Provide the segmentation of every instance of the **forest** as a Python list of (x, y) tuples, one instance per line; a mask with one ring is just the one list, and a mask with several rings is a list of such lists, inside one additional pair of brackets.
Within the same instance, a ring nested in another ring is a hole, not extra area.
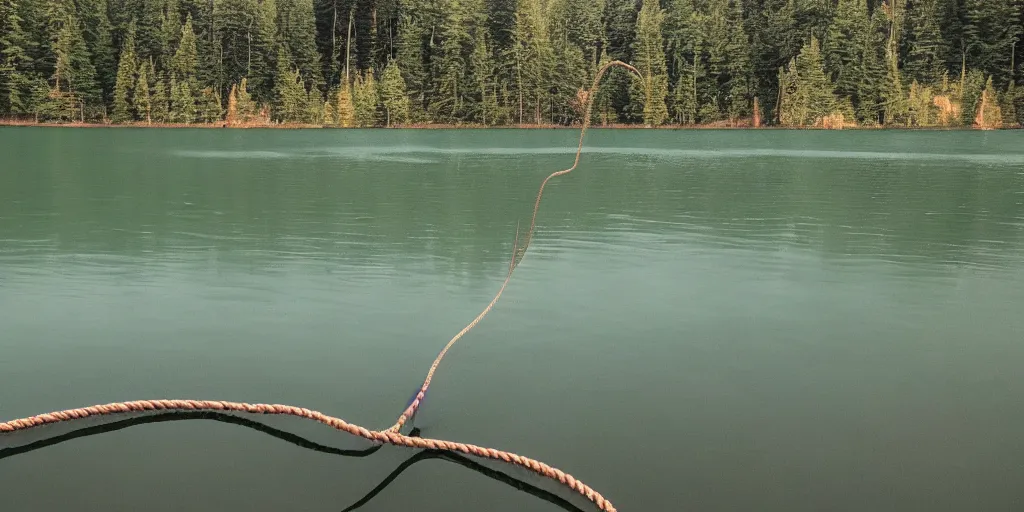
[(645, 77), (642, 81), (624, 72), (609, 73), (593, 100), (595, 123), (607, 125), (737, 127), (745, 126), (842, 127), (1009, 127), (1024, 123), (1021, 53), (1024, 48), (1024, 0), (494, 0), (0, 0), (0, 118), (20, 121), (130, 124), (301, 125), (348, 127), (456, 125), (572, 125), (581, 122), (588, 84), (602, 63), (616, 58), (635, 65)]

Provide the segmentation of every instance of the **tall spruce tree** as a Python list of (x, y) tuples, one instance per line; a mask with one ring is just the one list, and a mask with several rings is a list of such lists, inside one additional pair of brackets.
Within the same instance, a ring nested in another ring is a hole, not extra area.
[(668, 118), (666, 99), (668, 95), (668, 79), (665, 56), (663, 48), (662, 26), (664, 13), (656, 0), (644, 0), (637, 19), (637, 35), (634, 49), (636, 67), (644, 75), (642, 85), (634, 86), (634, 90), (639, 96), (643, 106), (643, 122), (648, 125), (657, 126), (665, 123)]
[(130, 97), (132, 90), (137, 84), (136, 71), (137, 65), (135, 51), (135, 27), (132, 23), (123, 42), (119, 58), (113, 97), (111, 120), (115, 123), (127, 123), (134, 119), (133, 113), (134, 111)]
[(0, 115), (21, 114), (28, 114), (31, 103), (31, 63), (27, 50), (30, 42), (23, 28), (23, 20), (20, 14), (17, 0), (0, 0)]

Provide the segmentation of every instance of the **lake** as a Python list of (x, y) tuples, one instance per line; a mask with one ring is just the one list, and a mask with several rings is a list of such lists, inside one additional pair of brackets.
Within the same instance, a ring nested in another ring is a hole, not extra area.
[[(415, 423), (422, 435), (514, 451), (565, 470), (601, 492), (622, 512), (674, 510), (897, 511), (1021, 510), (1024, 500), (1024, 132), (592, 130), (578, 171), (552, 180), (545, 192), (534, 242), (495, 310), (445, 358)], [(318, 410), (375, 430), (392, 425), (443, 345), (488, 303), (504, 279), (518, 225), (528, 224), (537, 188), (547, 174), (571, 165), (578, 134), (570, 130), (414, 131), (0, 128), (0, 422), (72, 407), (135, 399), (184, 398), (291, 404)], [(0, 436), (0, 508), (7, 510), (145, 511), (342, 511), (595, 510), (584, 500), (521, 469), (475, 459), (451, 461), (392, 446), (366, 455), (369, 442), (296, 418), (242, 416), (124, 424), (92, 419)]]

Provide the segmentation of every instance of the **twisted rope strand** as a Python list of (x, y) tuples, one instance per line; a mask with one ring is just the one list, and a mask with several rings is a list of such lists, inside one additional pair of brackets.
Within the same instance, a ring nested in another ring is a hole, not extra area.
[(634, 67), (621, 61), (615, 60), (607, 63), (598, 70), (590, 89), (586, 94), (583, 122), (581, 128), (578, 146), (572, 166), (566, 169), (554, 172), (544, 179), (539, 188), (533, 211), (529, 230), (525, 234), (523, 244), (519, 247), (518, 224), (517, 229), (516, 243), (514, 244), (512, 261), (507, 275), (499, 290), (492, 300), (482, 312), (447, 343), (433, 362), (420, 389), (411, 402), (393, 425), (384, 431), (389, 432), (399, 432), (408, 419), (418, 410), (440, 363), (452, 346), (474, 327), (491, 311), (505, 290), (515, 269), (525, 256), (536, 228), (536, 219), (545, 186), (552, 178), (570, 173), (577, 168), (580, 161), (585, 135), (591, 121), (591, 110), (601, 78), (611, 68), (617, 66), (624, 68), (643, 80), (641, 73)]
[(21, 419), (0, 423), (0, 433), (18, 432), (45, 425), (91, 417), (107, 416), (152, 411), (227, 411), (254, 414), (287, 415), (312, 420), (344, 432), (375, 442), (410, 448), (439, 450), (458, 452), (508, 463), (524, 468), (569, 487), (587, 499), (604, 512), (616, 512), (614, 506), (599, 493), (567, 473), (536, 460), (505, 451), (468, 444), (442, 440), (407, 436), (399, 433), (374, 431), (310, 409), (278, 404), (253, 404), (225, 401), (189, 400), (141, 400), (128, 402), (120, 402), (48, 413)]
[(449, 441), (407, 436), (400, 433), (401, 428), (419, 408), (440, 363), (452, 346), (482, 320), (493, 308), (505, 290), (515, 269), (525, 256), (536, 228), (536, 219), (545, 186), (552, 178), (570, 173), (577, 168), (580, 161), (584, 138), (591, 119), (591, 110), (600, 80), (608, 69), (616, 66), (622, 67), (644, 80), (638, 69), (618, 60), (608, 62), (598, 70), (590, 90), (586, 92), (583, 123), (573, 165), (566, 169), (552, 173), (543, 180), (538, 191), (529, 228), (520, 247), (518, 225), (508, 272), (498, 292), (484, 310), (446, 344), (432, 364), (420, 389), (413, 400), (392, 426), (385, 430), (374, 431), (316, 411), (287, 405), (271, 404), (253, 404), (223, 401), (187, 400), (145, 400), (113, 403), (54, 412), (0, 423), (0, 434), (26, 430), (44, 425), (96, 416), (106, 416), (151, 411), (227, 411), (256, 414), (288, 415), (313, 420), (344, 432), (375, 442), (411, 448), (440, 450), (463, 453), (514, 464), (569, 487), (593, 503), (603, 512), (616, 512), (614, 506), (599, 493), (574, 477), (542, 462), (505, 451)]

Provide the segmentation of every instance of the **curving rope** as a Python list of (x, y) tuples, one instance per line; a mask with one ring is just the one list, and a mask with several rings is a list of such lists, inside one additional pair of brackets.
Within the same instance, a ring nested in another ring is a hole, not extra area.
[(567, 473), (536, 460), (505, 451), (468, 444), (434, 439), (407, 436), (400, 433), (401, 428), (418, 410), (440, 363), (452, 346), (482, 320), (493, 308), (506, 288), (515, 269), (525, 256), (536, 228), (536, 218), (545, 186), (552, 178), (570, 173), (579, 165), (585, 135), (590, 123), (592, 105), (600, 81), (606, 71), (615, 66), (622, 67), (642, 78), (638, 69), (618, 60), (608, 62), (598, 70), (590, 90), (586, 92), (583, 123), (573, 166), (553, 173), (543, 180), (538, 192), (529, 229), (520, 247), (518, 228), (507, 275), (498, 292), (484, 310), (448, 342), (431, 365), (423, 384), (409, 405), (392, 426), (384, 430), (374, 431), (313, 410), (286, 405), (270, 404), (253, 404), (224, 401), (186, 400), (148, 400), (120, 402), (55, 412), (0, 423), (0, 433), (11, 433), (55, 423), (91, 417), (116, 415), (150, 411), (228, 411), (255, 414), (287, 415), (313, 420), (339, 430), (374, 442), (412, 448), (458, 452), (514, 464), (569, 487), (592, 502), (599, 509), (606, 512), (616, 512), (614, 506), (599, 493)]
[(486, 316), (500, 298), (511, 278), (514, 270), (525, 256), (535, 231), (537, 215), (545, 187), (552, 178), (570, 173), (577, 168), (581, 157), (584, 138), (590, 123), (592, 105), (600, 81), (606, 71), (615, 66), (623, 67), (642, 79), (641, 73), (635, 67), (620, 61), (615, 60), (607, 63), (598, 70), (591, 87), (586, 93), (584, 116), (575, 158), (571, 167), (550, 174), (542, 182), (538, 191), (529, 227), (521, 247), (518, 242), (518, 225), (516, 240), (513, 249), (513, 254), (508, 273), (499, 290), (487, 307), (471, 322), (449, 341), (433, 362), (421, 387), (412, 401), (393, 425), (385, 431), (398, 433), (404, 424), (418, 409), (431, 383), (433, 377), (440, 363), (451, 347)]
[(439, 450), (464, 453), (484, 458), (502, 461), (519, 466), (556, 481), (571, 488), (592, 502), (602, 511), (615, 512), (615, 507), (599, 493), (567, 473), (536, 460), (509, 452), (462, 443), (403, 435), (398, 433), (374, 431), (310, 409), (278, 404), (253, 404), (223, 401), (181, 400), (143, 400), (128, 402), (120, 402), (49, 413), (11, 421), (0, 424), (0, 432), (8, 433), (26, 430), (44, 425), (85, 418), (151, 411), (195, 411), (200, 410), (240, 412), (254, 414), (286, 415), (309, 419), (350, 434), (375, 442), (411, 448)]

